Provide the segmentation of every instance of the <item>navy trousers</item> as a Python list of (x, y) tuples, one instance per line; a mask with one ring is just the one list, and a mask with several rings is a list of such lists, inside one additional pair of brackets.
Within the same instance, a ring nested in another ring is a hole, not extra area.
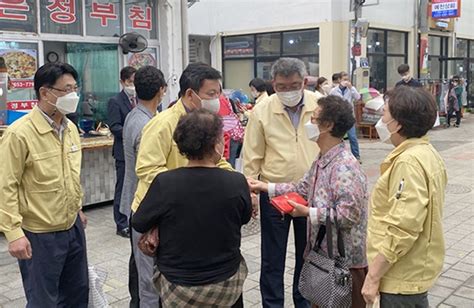
[(293, 284), (293, 303), (296, 308), (310, 308), (310, 303), (303, 298), (298, 289), (298, 285), (301, 269), (304, 261), (303, 255), (306, 245), (306, 235), (307, 231), (306, 227), (307, 217), (293, 218), (289, 215), (283, 215), (272, 206), (269, 201), (268, 194), (261, 192), (260, 197), (261, 233), (261, 266), (260, 287), (262, 299), (262, 306), (270, 308), (284, 307), (284, 277), (287, 245), (290, 225), (293, 220), (295, 243), (295, 266)]
[(120, 160), (115, 160), (116, 176), (116, 181), (113, 206), (114, 220), (116, 224), (117, 231), (123, 230), (128, 227), (127, 216), (120, 212), (120, 206), (122, 190), (124, 181), (125, 171), (125, 162)]
[(84, 231), (82, 223), (78, 217), (72, 228), (66, 231), (43, 233), (34, 233), (25, 231), (26, 236), (30, 242), (32, 249), (32, 258), (28, 260), (19, 260), (19, 265), (27, 301), (27, 308), (62, 307), (67, 308), (71, 307), (80, 308), (88, 306), (89, 288), (86, 244)]

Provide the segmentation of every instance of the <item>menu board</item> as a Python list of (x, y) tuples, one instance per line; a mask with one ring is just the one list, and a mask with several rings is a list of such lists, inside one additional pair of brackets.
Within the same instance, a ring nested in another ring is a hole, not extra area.
[(34, 75), (37, 69), (37, 51), (33, 49), (0, 49), (0, 57), (4, 58), (8, 71), (8, 73), (11, 83), (14, 88), (33, 88), (33, 81)]

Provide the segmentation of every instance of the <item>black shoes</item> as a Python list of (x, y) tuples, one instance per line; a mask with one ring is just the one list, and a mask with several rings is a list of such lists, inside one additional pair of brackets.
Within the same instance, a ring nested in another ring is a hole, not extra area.
[(125, 238), (130, 238), (130, 231), (128, 227), (125, 228), (121, 230), (117, 230), (116, 233), (118, 235)]

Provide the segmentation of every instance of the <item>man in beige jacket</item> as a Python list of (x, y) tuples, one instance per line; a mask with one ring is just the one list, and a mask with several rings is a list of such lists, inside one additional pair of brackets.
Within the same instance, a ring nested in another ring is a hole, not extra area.
[[(305, 86), (306, 66), (301, 60), (292, 58), (280, 58), (273, 66), (271, 71), (273, 79), (272, 83), (276, 93), (267, 98), (264, 103), (256, 105), (250, 116), (246, 131), (246, 137), (244, 141), (244, 174), (249, 177), (273, 183), (297, 181), (309, 170), (319, 151), (316, 144), (309, 140), (306, 135), (304, 125), (309, 121), (317, 103), (317, 98), (314, 93), (304, 90)], [(261, 193), (260, 198), (261, 224), (261, 268), (260, 285), (263, 307), (284, 307), (284, 286), (283, 281), (287, 243), (290, 225), (292, 220), (294, 226), (296, 259), (293, 286), (293, 301), (296, 308), (309, 307), (309, 303), (302, 297), (298, 290), (298, 282), (303, 260), (303, 254), (306, 244), (306, 218), (293, 218), (289, 215), (283, 215), (270, 205), (268, 193)]]

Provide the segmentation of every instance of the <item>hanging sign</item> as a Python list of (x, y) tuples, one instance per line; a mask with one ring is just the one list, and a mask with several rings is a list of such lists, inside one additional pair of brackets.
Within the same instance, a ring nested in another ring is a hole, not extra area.
[(432, 0), (431, 7), (431, 17), (435, 19), (444, 18), (451, 18), (460, 17), (461, 9), (461, 1), (459, 0)]

